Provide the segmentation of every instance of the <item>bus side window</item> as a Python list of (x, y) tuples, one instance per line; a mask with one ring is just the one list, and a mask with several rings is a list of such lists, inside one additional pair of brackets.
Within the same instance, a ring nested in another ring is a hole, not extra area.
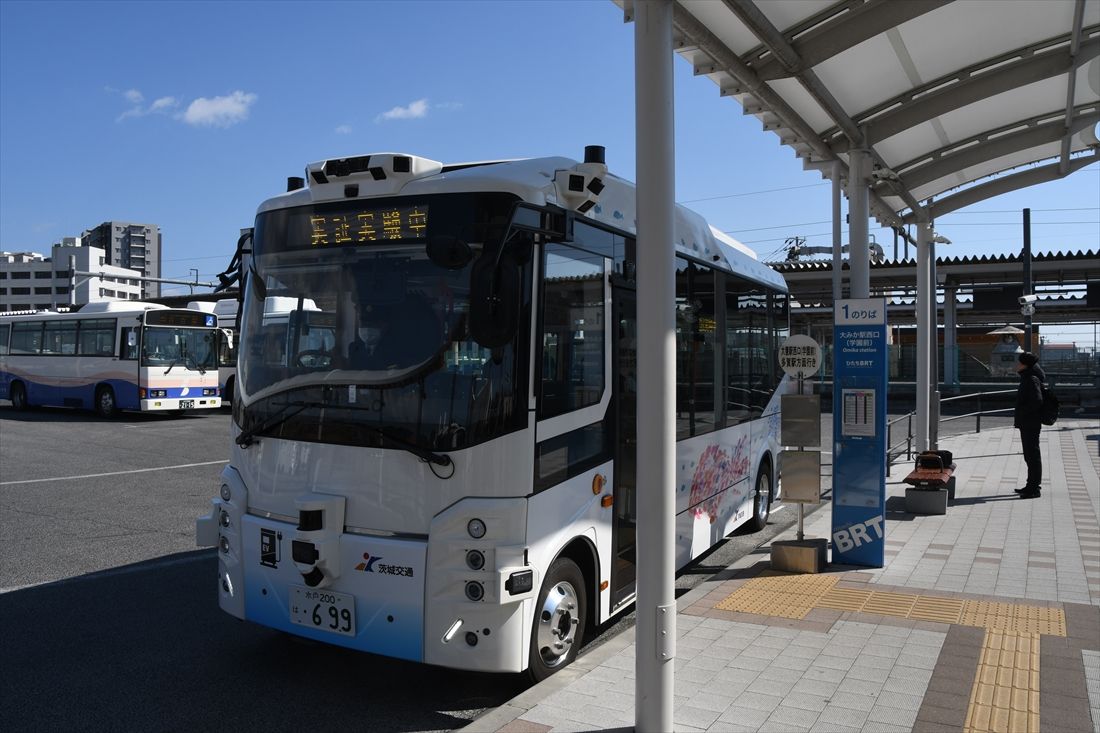
[(10, 324), (2, 324), (0, 327), (0, 355), (6, 355), (8, 351)]
[(138, 357), (138, 338), (137, 327), (123, 327), (121, 331), (121, 336), (119, 352), (119, 358), (125, 360), (136, 360)]

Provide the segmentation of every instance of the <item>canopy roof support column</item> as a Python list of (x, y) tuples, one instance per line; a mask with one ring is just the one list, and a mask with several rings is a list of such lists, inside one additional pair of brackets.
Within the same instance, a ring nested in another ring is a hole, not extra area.
[(869, 286), (870, 259), (868, 245), (869, 194), (867, 169), (868, 157), (866, 151), (859, 149), (851, 149), (849, 153), (848, 197), (849, 201), (849, 248), (850, 290), (852, 298), (868, 298), (870, 293)]
[(842, 168), (840, 161), (833, 161), (832, 166), (831, 180), (832, 203), (832, 286), (834, 303), (843, 298), (842, 255), (842, 222), (841, 218)]
[(650, 396), (637, 403), (638, 454), (637, 459), (638, 494), (636, 670), (635, 703), (636, 730), (645, 732), (673, 730), (673, 691), (676, 630), (674, 585), (675, 535), (675, 324), (674, 169), (673, 0), (649, 0), (635, 3), (635, 72), (637, 189), (638, 374), (639, 394)]
[(930, 281), (931, 271), (929, 264), (932, 235), (932, 225), (923, 209), (922, 216), (917, 225), (917, 297), (915, 309), (917, 323), (916, 366), (916, 413), (915, 446), (918, 452), (928, 450), (930, 395), (930, 359), (931, 345), (929, 297), (931, 292)]
[(945, 284), (944, 333), (944, 383), (952, 392), (959, 386), (959, 361), (957, 331), (957, 314), (956, 301), (958, 290), (956, 283)]

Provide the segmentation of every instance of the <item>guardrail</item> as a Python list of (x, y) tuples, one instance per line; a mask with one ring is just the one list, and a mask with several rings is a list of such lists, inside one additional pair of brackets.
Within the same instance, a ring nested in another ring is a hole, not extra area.
[[(915, 412), (910, 412), (887, 422), (887, 456), (886, 475), (890, 476), (892, 463), (904, 453), (907, 461), (912, 459), (912, 451), (913, 437), (912, 422)], [(970, 393), (939, 400), (941, 405), (948, 402), (976, 398), (978, 410), (974, 412), (946, 417), (940, 417), (938, 421), (940, 424), (970, 417), (976, 418), (976, 432), (981, 433), (981, 419), (983, 415), (990, 415), (1013, 412), (1014, 408), (1001, 408), (990, 410), (982, 410), (982, 397), (987, 396), (1011, 394), (1017, 393), (1015, 389)], [(903, 421), (907, 422), (906, 436), (895, 443), (892, 440), (893, 426)], [(904, 451), (900, 448), (904, 445)]]

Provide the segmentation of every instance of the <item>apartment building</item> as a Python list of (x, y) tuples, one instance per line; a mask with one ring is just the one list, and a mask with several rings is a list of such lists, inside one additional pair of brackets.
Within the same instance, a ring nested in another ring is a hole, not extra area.
[[(143, 224), (120, 221), (108, 221), (84, 232), (81, 238), (84, 246), (97, 248), (105, 252), (107, 265), (135, 270), (145, 277), (162, 278), (162, 241), (159, 226), (152, 224)], [(142, 297), (160, 297), (160, 283), (147, 282), (142, 285)]]
[[(141, 273), (131, 269), (116, 267), (106, 263), (106, 253), (100, 248), (59, 244), (52, 248), (50, 257), (31, 252), (0, 252), (0, 312), (36, 309), (42, 310), (106, 300), (138, 300), (142, 298)], [(77, 271), (103, 273), (98, 277), (78, 276), (76, 290), (70, 294), (70, 256)]]

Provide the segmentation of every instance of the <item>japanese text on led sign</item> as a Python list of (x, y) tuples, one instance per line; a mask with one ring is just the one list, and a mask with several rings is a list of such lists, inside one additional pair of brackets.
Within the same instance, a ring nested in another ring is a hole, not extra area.
[(311, 246), (329, 246), (391, 240), (425, 239), (428, 220), (428, 207), (424, 205), (409, 206), (347, 212), (329, 215), (315, 214), (310, 216)]

